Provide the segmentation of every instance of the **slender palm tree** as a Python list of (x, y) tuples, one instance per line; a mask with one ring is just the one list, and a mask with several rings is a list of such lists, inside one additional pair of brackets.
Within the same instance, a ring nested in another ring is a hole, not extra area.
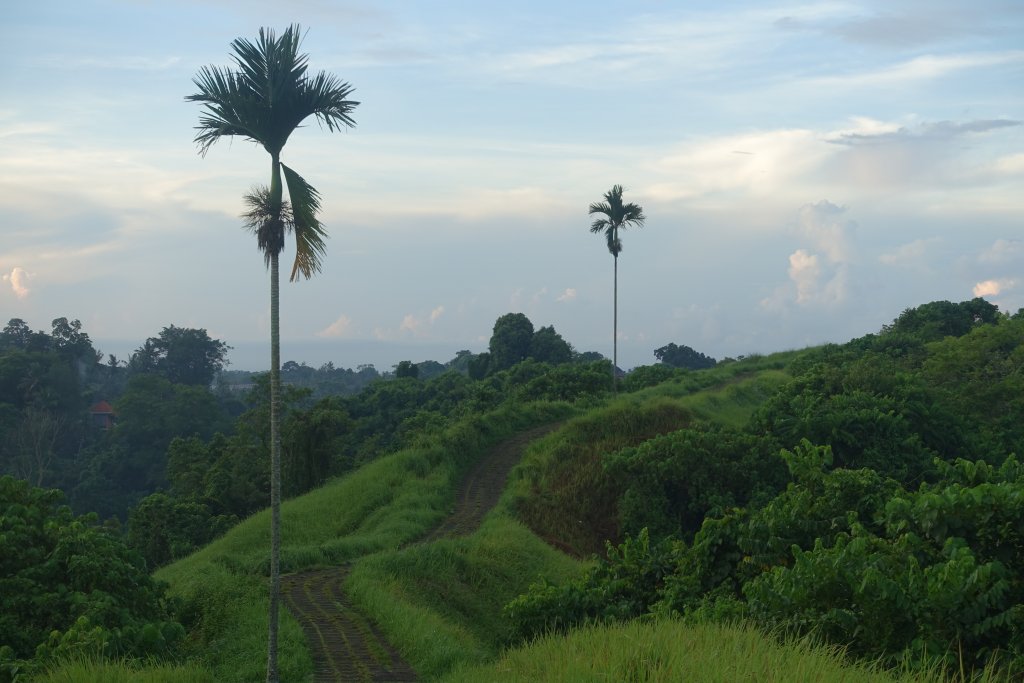
[(622, 198), (623, 190), (622, 185), (614, 185), (604, 196), (604, 201), (590, 204), (589, 215), (600, 214), (593, 222), (590, 229), (592, 233), (605, 233), (609, 251), (614, 257), (613, 314), (613, 356), (612, 377), (613, 389), (616, 383), (617, 361), (617, 262), (619, 254), (623, 249), (619, 231), (628, 227), (643, 227), (645, 220), (642, 207), (634, 203), (623, 204)]
[[(280, 507), (281, 493), (279, 260), (288, 234), (294, 235), (296, 252), (289, 279), (308, 278), (320, 271), (327, 233), (319, 220), (320, 194), (297, 173), (281, 162), (281, 153), (291, 133), (311, 115), (331, 132), (356, 125), (350, 114), (359, 103), (348, 99), (353, 87), (325, 72), (307, 75), (308, 55), (299, 53), (301, 28), (292, 24), (278, 37), (272, 29), (261, 29), (255, 42), (240, 38), (231, 43), (233, 67), (205, 66), (192, 79), (199, 92), (185, 98), (202, 105), (195, 141), (204, 157), (214, 143), (226, 137), (238, 136), (263, 146), (272, 158), (270, 186), (257, 186), (244, 198), (249, 210), (242, 216), (255, 235), (270, 272), (271, 328), (271, 564), (267, 682), (278, 683), (277, 643), (280, 584)], [(282, 174), (288, 190), (289, 202), (284, 200)]]

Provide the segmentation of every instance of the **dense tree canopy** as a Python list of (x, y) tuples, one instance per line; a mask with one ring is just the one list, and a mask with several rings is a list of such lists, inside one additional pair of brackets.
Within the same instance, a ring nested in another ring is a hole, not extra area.
[(927, 341), (931, 341), (949, 336), (959, 337), (967, 333), (977, 325), (995, 323), (999, 315), (998, 308), (980, 297), (968, 301), (954, 303), (947, 301), (936, 301), (906, 310), (888, 326), (884, 327), (884, 332), (899, 334), (910, 334)]
[(653, 351), (655, 356), (660, 362), (673, 367), (697, 370), (716, 366), (716, 360), (685, 345), (678, 346), (674, 343), (670, 343)]
[(227, 365), (227, 353), (231, 348), (222, 341), (210, 338), (205, 329), (182, 328), (171, 325), (162, 329), (158, 336), (148, 338), (142, 347), (136, 350), (129, 361), (129, 368), (134, 373), (157, 374), (176, 384), (184, 384), (209, 387), (216, 375)]
[(527, 316), (521, 313), (508, 313), (498, 318), (495, 323), (489, 345), (490, 361), (492, 371), (500, 371), (511, 367), (529, 357), (534, 334), (534, 326)]
[(546, 326), (536, 330), (531, 341), (529, 356), (540, 362), (555, 364), (567, 363), (573, 360), (573, 347), (563, 339), (553, 326)]
[(77, 517), (63, 504), (60, 491), (39, 489), (6, 475), (0, 478), (0, 658), (0, 679), (7, 679), (19, 660), (51, 657), (81, 652), (113, 657), (128, 655), (140, 656), (166, 654), (184, 634), (184, 629), (171, 619), (162, 586), (155, 582), (140, 557), (126, 547), (120, 537), (98, 526), (94, 515)]

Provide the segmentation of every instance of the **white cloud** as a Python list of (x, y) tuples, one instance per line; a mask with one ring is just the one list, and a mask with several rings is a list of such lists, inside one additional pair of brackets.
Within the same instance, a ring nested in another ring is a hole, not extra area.
[(399, 327), (399, 332), (408, 332), (417, 337), (422, 326), (422, 321), (412, 314), (406, 314), (403, 319)]
[(817, 255), (811, 254), (800, 248), (789, 256), (789, 266), (788, 273), (790, 278), (796, 286), (796, 300), (798, 304), (806, 304), (813, 300), (817, 293), (818, 285), (821, 275), (821, 268), (819, 264)]
[(992, 246), (982, 252), (978, 257), (979, 262), (990, 264), (1004, 264), (1015, 261), (1024, 257), (1024, 240), (1008, 239), (999, 239), (994, 242)]
[(818, 132), (804, 129), (784, 129), (747, 134), (722, 136), (685, 142), (675, 146), (673, 150), (651, 164), (654, 180), (641, 194), (663, 201), (687, 200), (719, 193), (741, 192), (756, 196), (774, 199), (781, 193), (787, 193), (800, 177), (811, 173), (836, 152), (822, 144)]
[(870, 119), (858, 119), (857, 121), (862, 127), (858, 130), (837, 131), (828, 138), (829, 142), (848, 145), (877, 144), (888, 142), (914, 140), (936, 141), (949, 140), (962, 136), (974, 134), (982, 134), (1002, 129), (1022, 126), (1022, 121), (1011, 119), (968, 120), (963, 122), (949, 121), (925, 122), (911, 128), (874, 121)]
[(445, 313), (444, 305), (438, 305), (424, 316), (411, 313), (405, 314), (396, 331), (379, 327), (374, 329), (374, 337), (380, 340), (392, 340), (398, 337), (407, 336), (418, 338), (428, 338), (430, 334), (429, 328), (435, 324)]
[(318, 337), (331, 338), (343, 338), (352, 333), (352, 320), (349, 316), (342, 314), (331, 324), (322, 330), (316, 333)]
[(560, 295), (556, 297), (556, 301), (566, 303), (571, 302), (575, 300), (577, 296), (577, 290), (574, 288), (566, 288)]
[(10, 283), (11, 288), (14, 293), (19, 299), (23, 299), (27, 297), (31, 291), (27, 283), (33, 276), (20, 267), (14, 267), (10, 273), (3, 275), (3, 280)]
[(849, 88), (905, 85), (917, 81), (937, 79), (959, 71), (1024, 62), (1024, 50), (1010, 50), (1001, 52), (981, 52), (968, 54), (934, 55), (924, 55), (872, 71), (808, 79), (803, 84), (807, 87), (836, 87)]
[(941, 238), (925, 238), (915, 240), (879, 255), (878, 259), (881, 264), (902, 267), (921, 265), (931, 247), (941, 242)]
[(988, 297), (997, 296), (1005, 293), (1009, 290), (1015, 288), (1017, 281), (1008, 277), (1001, 279), (993, 279), (980, 282), (974, 285), (973, 290), (974, 297)]
[(767, 310), (783, 311), (791, 301), (800, 307), (815, 306), (832, 307), (845, 301), (847, 297), (848, 281), (848, 265), (851, 259), (851, 250), (847, 233), (856, 225), (850, 221), (840, 220), (847, 210), (826, 200), (811, 204), (806, 204), (799, 209), (797, 221), (797, 235), (810, 242), (812, 247), (800, 247), (789, 255), (787, 273), (790, 282), (776, 289), (773, 295), (761, 301), (761, 307)]
[[(607, 89), (671, 79), (673, 83), (685, 81), (705, 83), (724, 72), (741, 71), (750, 63), (768, 59), (784, 38), (769, 29), (780, 11), (775, 7), (735, 8), (706, 11), (691, 9), (684, 3), (677, 3), (678, 8), (668, 12), (638, 14), (624, 21), (608, 18), (596, 23), (600, 28), (572, 33), (560, 29), (534, 48), (507, 50), (479, 63), (478, 67), (490, 75), (521, 82), (556, 84), (576, 88)], [(787, 7), (788, 12), (795, 21), (815, 21), (850, 12), (840, 3), (815, 3), (801, 7)], [(534, 36), (533, 45), (546, 38), (542, 30)]]
[(806, 204), (799, 210), (798, 224), (801, 234), (812, 242), (817, 249), (825, 253), (830, 263), (844, 263), (850, 259), (850, 248), (848, 243), (847, 232), (856, 226), (851, 221), (843, 222), (838, 218), (846, 212), (846, 207), (838, 206), (824, 199), (814, 204)]
[(1015, 153), (998, 158), (993, 162), (992, 167), (997, 174), (1007, 176), (1014, 176), (1024, 174), (1024, 153)]

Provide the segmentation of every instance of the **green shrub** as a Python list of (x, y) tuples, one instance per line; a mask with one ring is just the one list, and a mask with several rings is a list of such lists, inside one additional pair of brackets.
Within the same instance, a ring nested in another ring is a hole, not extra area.
[(77, 517), (63, 504), (60, 491), (39, 489), (9, 476), (0, 477), (0, 641), (5, 645), (0, 654), (0, 680), (10, 680), (25, 660), (45, 661), (77, 653), (106, 657), (164, 655), (172, 651), (184, 635), (184, 628), (174, 620), (162, 586), (148, 574), (144, 561), (117, 536), (98, 525), (95, 514)]

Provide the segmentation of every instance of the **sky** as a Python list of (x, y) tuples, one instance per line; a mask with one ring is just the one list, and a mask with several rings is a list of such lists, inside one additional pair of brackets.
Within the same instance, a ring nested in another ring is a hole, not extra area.
[[(587, 208), (617, 183), (645, 210), (646, 226), (625, 232), (619, 263), (619, 366), (654, 364), (653, 350), (672, 342), (720, 359), (842, 341), (878, 330), (907, 308), (931, 301), (984, 297), (1011, 314), (1024, 306), (1024, 7), (1019, 0), (608, 2), (601, 0), (546, 2), (262, 0), (51, 0), (7, 6), (0, 32), (0, 325), (15, 317), (47, 332), (54, 317), (78, 318), (98, 349), (124, 358), (167, 325), (201, 328), (232, 346), (232, 369), (269, 368), (269, 277), (253, 237), (241, 228), (242, 194), (269, 181), (269, 155), (243, 139), (220, 141), (202, 158), (193, 142), (200, 106), (184, 101), (201, 66), (230, 64), (230, 41), (299, 22), (312, 71), (326, 70), (354, 86), (356, 128), (332, 134), (311, 119), (291, 137), (281, 157), (321, 192), (328, 240), (323, 272), (307, 282), (282, 283), (282, 360), (350, 367), (372, 362), (382, 371), (404, 359), (447, 361), (460, 350), (485, 351), (496, 318), (508, 312), (524, 312), (536, 327), (551, 325), (578, 350), (611, 354), (613, 261), (603, 236), (591, 234)], [(289, 245), (281, 260), (286, 272), (294, 252)]]

